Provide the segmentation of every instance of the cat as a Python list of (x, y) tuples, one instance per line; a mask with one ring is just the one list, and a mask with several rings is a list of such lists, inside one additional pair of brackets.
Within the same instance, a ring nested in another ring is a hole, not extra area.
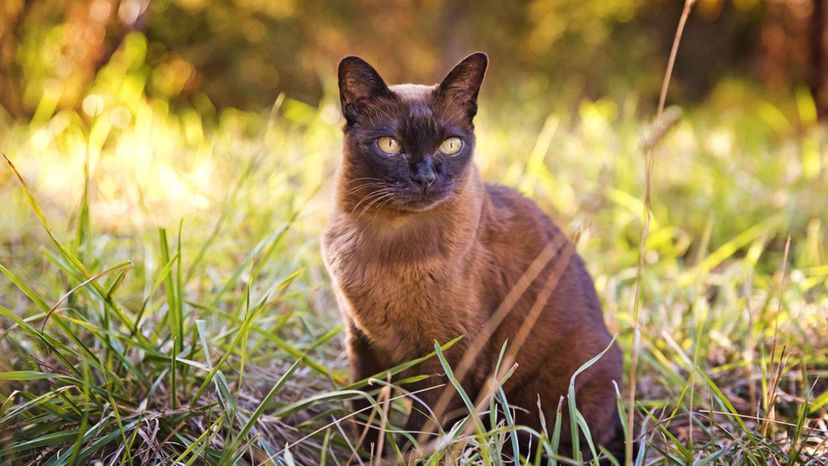
[[(517, 366), (503, 387), (510, 405), (517, 407), (515, 423), (541, 430), (540, 404), (547, 427), (555, 426), (556, 410), (577, 368), (606, 349), (599, 361), (577, 377), (575, 385), (577, 407), (588, 423), (593, 443), (624, 451), (614, 388), (622, 378), (622, 355), (606, 328), (593, 281), (571, 243), (535, 203), (508, 187), (483, 182), (472, 159), (476, 143), (473, 120), (478, 110), (477, 98), (489, 60), (485, 53), (473, 53), (458, 63), (438, 85), (405, 84), (388, 86), (374, 68), (359, 57), (347, 57), (340, 61), (338, 79), (342, 112), (345, 119), (343, 153), (336, 177), (335, 207), (322, 239), (323, 254), (343, 319), (352, 380), (358, 381), (435, 350), (433, 346), (463, 336), (444, 356), (472, 401), (486, 394), (487, 380), (492, 377), (502, 346)], [(468, 411), (449, 384), (439, 359), (432, 357), (402, 375), (424, 374), (428, 377), (406, 388), (417, 395), (406, 425), (408, 432), (436, 430), (426, 408), (444, 407), (436, 414), (444, 427)], [(560, 452), (571, 453), (568, 417), (564, 417)], [(363, 437), (365, 449), (377, 448), (378, 436), (373, 430)], [(353, 407), (356, 411), (370, 406), (359, 400)], [(568, 416), (565, 402), (562, 416)]]

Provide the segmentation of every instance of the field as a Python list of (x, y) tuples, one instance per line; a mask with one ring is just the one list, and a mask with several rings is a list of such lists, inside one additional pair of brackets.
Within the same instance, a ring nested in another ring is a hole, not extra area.
[[(0, 417), (0, 463), (203, 464), (341, 464), (361, 462), (353, 450), (347, 401), (368, 390), (378, 411), (355, 416), (381, 422), (399, 442), (405, 412), (404, 389), (383, 382), (349, 384), (339, 321), (319, 251), (319, 236), (329, 210), (341, 136), (335, 82), (317, 108), (279, 95), (269, 115), (216, 108), (205, 98), (186, 106), (144, 96), (139, 62), (146, 45), (135, 35), (102, 71), (80, 113), (55, 108), (47, 93), (30, 123), (0, 118), (0, 148), (8, 159), (0, 168)], [(653, 148), (651, 220), (640, 275), (638, 261), (644, 209), (645, 159), (641, 145), (660, 131), (648, 123), (653, 110), (632, 92), (624, 98), (552, 103), (529, 88), (508, 100), (480, 102), (477, 162), (485, 178), (517, 188), (540, 204), (572, 236), (594, 277), (609, 326), (623, 348), (627, 365), (636, 352), (636, 436), (643, 443), (639, 464), (824, 464), (828, 459), (828, 133), (816, 124), (814, 105), (805, 91), (781, 102), (763, 99), (743, 82), (723, 82), (708, 100), (688, 108)], [(511, 452), (508, 400), (497, 398), (485, 415), (500, 416), (497, 430), (466, 433), (462, 427), (446, 433), (442, 447), (421, 460), (423, 464), (509, 464)], [(640, 343), (634, 346), (635, 289), (640, 284)], [(540, 435), (545, 449), (557, 441), (554, 425)], [(620, 410), (628, 402), (629, 378), (621, 389)]]

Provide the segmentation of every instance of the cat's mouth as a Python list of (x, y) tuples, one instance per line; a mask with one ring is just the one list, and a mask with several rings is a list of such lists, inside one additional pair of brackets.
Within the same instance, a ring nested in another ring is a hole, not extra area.
[(453, 179), (449, 179), (425, 189), (417, 187), (398, 184), (394, 186), (370, 193), (362, 198), (354, 199), (355, 204), (351, 212), (361, 217), (368, 212), (379, 212), (384, 211), (388, 213), (421, 213), (430, 211), (445, 203), (456, 195), (456, 184)]
[(434, 209), (449, 199), (453, 194), (453, 184), (437, 188), (433, 187), (426, 190), (413, 190), (400, 193), (395, 197), (395, 207), (400, 210), (414, 212), (423, 212)]

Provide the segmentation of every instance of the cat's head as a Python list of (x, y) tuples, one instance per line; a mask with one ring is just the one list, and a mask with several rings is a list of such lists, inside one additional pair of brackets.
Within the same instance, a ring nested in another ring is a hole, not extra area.
[(345, 57), (339, 65), (339, 85), (342, 111), (345, 118), (343, 174), (341, 179), (340, 194), (355, 214), (376, 208), (408, 212), (427, 211), (458, 195), (471, 170), (475, 141), (473, 119), (477, 111), (477, 97), (488, 62), (486, 54), (476, 52), (459, 62), (439, 84), (429, 86), (408, 84), (388, 86), (373, 67), (359, 57)]

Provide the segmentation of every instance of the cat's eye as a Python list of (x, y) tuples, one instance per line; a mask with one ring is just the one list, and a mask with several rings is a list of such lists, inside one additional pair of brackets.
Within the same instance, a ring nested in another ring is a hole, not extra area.
[(451, 137), (444, 140), (439, 147), (439, 151), (444, 154), (449, 155), (454, 155), (460, 152), (462, 145), (462, 140), (457, 137)]
[(389, 136), (385, 136), (377, 139), (376, 143), (379, 148), (385, 153), (389, 155), (394, 155), (399, 154), (401, 150), (401, 146), (399, 142), (395, 139)]

